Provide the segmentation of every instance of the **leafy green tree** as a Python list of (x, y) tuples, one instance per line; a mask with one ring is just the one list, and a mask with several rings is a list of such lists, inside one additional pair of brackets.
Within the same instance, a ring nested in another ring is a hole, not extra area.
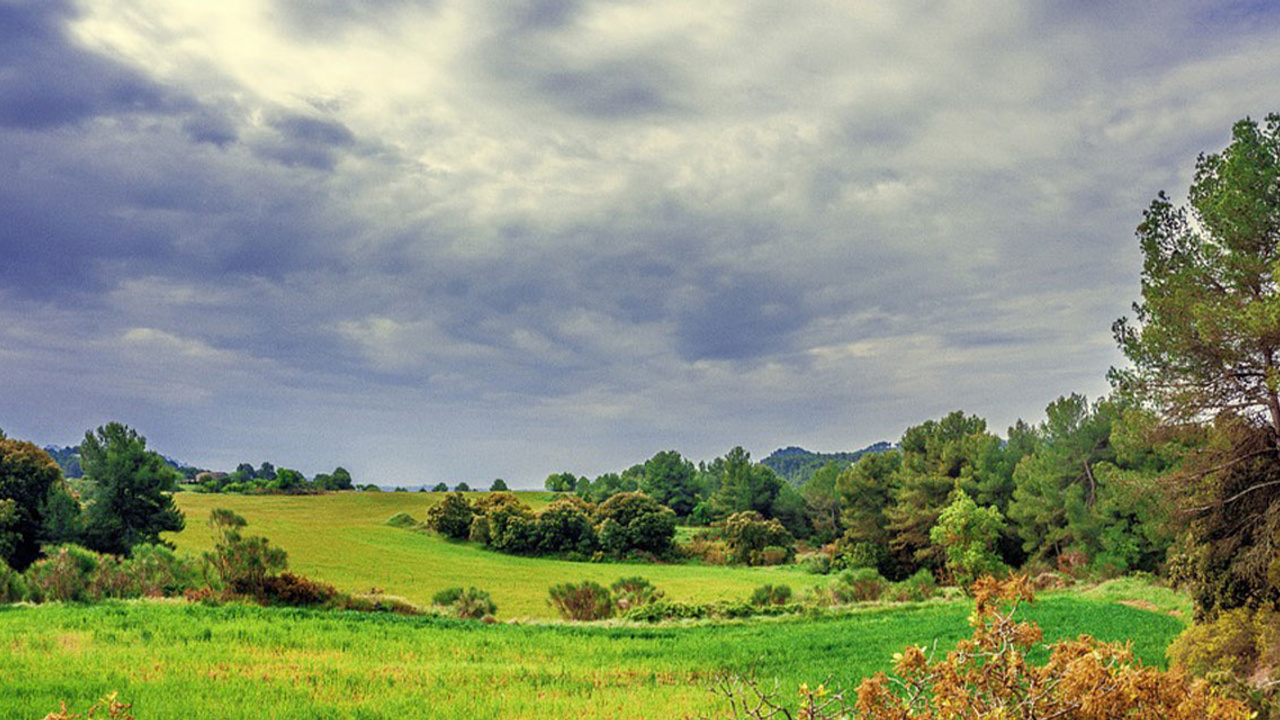
[(575, 552), (588, 555), (596, 550), (597, 534), (592, 522), (591, 507), (581, 499), (575, 496), (557, 498), (536, 515), (540, 548), (544, 553)]
[[(275, 478), (271, 482), (269, 486), (275, 489), (287, 492), (303, 489), (307, 486), (308, 482), (306, 478), (301, 472), (288, 468), (281, 468), (275, 472)], [(327, 490), (336, 489), (335, 485), (331, 482), (317, 482), (317, 488)]]
[(835, 461), (830, 461), (812, 474), (800, 488), (800, 492), (809, 522), (814, 530), (817, 542), (829, 542), (839, 537), (843, 532), (841, 497), (838, 487), (838, 479), (845, 470), (845, 464)]
[(545, 488), (549, 491), (554, 492), (575, 492), (578, 486), (579, 478), (572, 473), (568, 472), (562, 473), (554, 473), (548, 476), (544, 484)]
[(469, 536), (472, 520), (476, 512), (461, 492), (449, 493), (440, 501), (429, 508), (426, 515), (426, 524), (433, 530), (448, 537), (456, 539), (465, 539)]
[(603, 525), (608, 524), (616, 537), (607, 549), (617, 552), (633, 549), (662, 555), (672, 549), (675, 532), (675, 513), (652, 498), (640, 492), (624, 492), (613, 495), (595, 508), (594, 517), (602, 546), (606, 544), (606, 536)]
[(953, 501), (940, 513), (937, 524), (930, 530), (930, 540), (943, 549), (945, 556), (945, 566), (954, 583), (966, 588), (982, 575), (996, 575), (1006, 569), (995, 549), (1005, 520), (999, 510), (993, 507), (979, 507), (969, 495), (962, 490), (956, 490)]
[(1172, 424), (1215, 418), (1209, 448), (1187, 465), (1182, 496), (1189, 548), (1182, 554), (1195, 585), (1199, 613), (1212, 614), (1238, 605), (1280, 600), (1280, 556), (1273, 547), (1280, 532), (1280, 296), (1276, 272), (1280, 269), (1280, 115), (1272, 114), (1262, 124), (1246, 118), (1233, 126), (1231, 143), (1221, 152), (1199, 157), (1187, 205), (1176, 206), (1161, 192), (1152, 203), (1137, 231), (1144, 259), (1141, 301), (1134, 304), (1134, 319), (1122, 318), (1113, 325), (1116, 339), (1132, 366), (1110, 374), (1121, 389), (1151, 404)]
[(727, 547), (734, 562), (746, 564), (761, 564), (761, 553), (767, 547), (790, 548), (793, 538), (777, 519), (766, 519), (755, 511), (747, 511), (733, 514), (725, 520), (724, 530)]
[(95, 483), (84, 515), (84, 537), (86, 546), (101, 552), (122, 555), (139, 543), (164, 544), (159, 537), (161, 532), (183, 530), (185, 520), (168, 493), (173, 490), (179, 476), (158, 454), (147, 450), (145, 438), (127, 426), (113, 422), (87, 433), (80, 447), (83, 469)]
[(267, 481), (271, 481), (276, 479), (276, 469), (272, 463), (264, 461), (260, 466), (256, 473), (258, 478)]
[(1007, 474), (1000, 439), (987, 431), (985, 419), (955, 411), (937, 421), (932, 420), (906, 430), (901, 441), (901, 465), (896, 474), (893, 503), (885, 510), (890, 545), (896, 572), (901, 576), (909, 575), (920, 567), (941, 569), (944, 559), (941, 549), (930, 540), (929, 532), (956, 488), (966, 491), (979, 504), (1003, 510), (1012, 496), (1013, 480)]
[(59, 481), (50, 486), (47, 496), (41, 506), (42, 523), (39, 539), (42, 544), (52, 546), (79, 543), (83, 532), (82, 521), (82, 509), (78, 500), (74, 497), (64, 481)]
[(447, 484), (443, 482), (439, 482), (430, 490), (433, 492), (448, 492), (449, 489)]
[(752, 462), (749, 453), (740, 446), (732, 449), (724, 456), (713, 461), (709, 469), (718, 478), (717, 489), (709, 501), (714, 512), (721, 518), (737, 512), (754, 511), (769, 515), (782, 486), (782, 482), (773, 471), (766, 466)]
[(348, 470), (341, 466), (335, 468), (331, 475), (334, 490), (350, 490), (354, 489), (355, 485), (352, 477)]
[(680, 517), (687, 517), (700, 499), (701, 490), (697, 482), (697, 473), (694, 464), (680, 455), (676, 450), (658, 452), (643, 464), (643, 476), (639, 483), (639, 489), (662, 504), (670, 508)]
[(509, 490), (508, 486), (502, 478), (499, 478), (494, 480), (490, 487), (490, 492), (504, 492)]
[(893, 503), (900, 483), (899, 475), (902, 465), (902, 452), (896, 448), (885, 452), (865, 455), (850, 469), (841, 473), (836, 481), (840, 499), (841, 522), (845, 529), (839, 544), (843, 555), (859, 558), (850, 566), (857, 567), (875, 567), (887, 575), (892, 575), (887, 549), (889, 537), (887, 510)]
[(1016, 469), (1014, 498), (1009, 508), (1009, 517), (1015, 523), (1024, 542), (1024, 550), (1035, 559), (1053, 560), (1069, 549), (1091, 556), (1097, 551), (1096, 515), (1091, 511), (1097, 506), (1101, 491), (1099, 465), (1114, 463), (1115, 455), (1110, 443), (1111, 424), (1120, 409), (1112, 403), (1100, 403), (1092, 406), (1084, 396), (1075, 394), (1055, 400), (1046, 410), (1047, 419), (1038, 431), (1038, 446)]
[(62, 484), (62, 476), (58, 465), (46, 452), (30, 442), (12, 440), (0, 435), (0, 503), (7, 503), (9, 509), (0, 511), (0, 534), (8, 538), (0, 549), (0, 558), (16, 570), (24, 570), (39, 557), (41, 535), (45, 519), (45, 503), (52, 489)]
[(470, 486), (464, 481), (457, 484), (454, 489), (457, 492), (470, 492), (471, 490)]

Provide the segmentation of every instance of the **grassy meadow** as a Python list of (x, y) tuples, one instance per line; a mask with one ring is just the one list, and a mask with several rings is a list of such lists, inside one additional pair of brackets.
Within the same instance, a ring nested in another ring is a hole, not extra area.
[[(490, 592), (498, 607), (498, 618), (553, 618), (556, 612), (547, 604), (547, 589), (555, 583), (591, 580), (607, 585), (623, 576), (644, 575), (675, 600), (700, 601), (747, 598), (758, 585), (783, 582), (797, 590), (822, 580), (793, 568), (727, 568), (722, 566), (586, 563), (513, 556), (486, 550), (476, 544), (448, 541), (436, 535), (387, 526), (385, 520), (402, 511), (421, 521), (428, 507), (442, 496), (435, 493), (365, 493), (347, 492), (313, 496), (176, 494), (176, 502), (188, 518), (185, 531), (167, 536), (183, 551), (195, 553), (212, 548), (212, 540), (206, 522), (212, 507), (227, 507), (244, 516), (249, 523), (246, 533), (263, 535), (288, 552), (291, 570), (329, 582), (346, 591), (366, 592), (373, 588), (425, 605), (437, 591), (453, 586), (474, 586)], [(555, 497), (552, 493), (519, 493), (523, 501), (538, 509)]]
[[(56, 605), (0, 607), (0, 717), (37, 720), (64, 701), (81, 711), (102, 694), (117, 690), (140, 720), (252, 718), (676, 718), (709, 714), (718, 707), (706, 688), (716, 673), (755, 673), (791, 693), (800, 682), (831, 681), (850, 688), (863, 676), (889, 668), (892, 654), (909, 642), (946, 648), (966, 634), (970, 603), (957, 601), (874, 609), (841, 617), (648, 627), (546, 623), (488, 625), (449, 620), (235, 605), (212, 607), (174, 602), (131, 601), (88, 606)], [(1149, 663), (1162, 663), (1165, 645), (1184, 627), (1179, 619), (1109, 601), (1058, 594), (1027, 608), (1026, 617), (1041, 622), (1049, 639), (1086, 633), (1110, 640), (1133, 639), (1135, 653)]]
[[(892, 654), (909, 643), (946, 649), (967, 634), (971, 604), (964, 599), (895, 606), (868, 606), (844, 614), (645, 626), (615, 622), (572, 624), (551, 621), (546, 588), (557, 582), (591, 579), (606, 583), (625, 575), (643, 574), (676, 600), (742, 599), (762, 583), (788, 583), (797, 589), (826, 580), (788, 568), (728, 568), (715, 566), (594, 564), (508, 556), (384, 524), (394, 513), (407, 512), (420, 520), (439, 496), (428, 493), (345, 493), (316, 496), (226, 496), (178, 494), (188, 527), (171, 538), (184, 551), (197, 554), (212, 544), (205, 521), (213, 507), (229, 507), (249, 519), (249, 529), (287, 550), (294, 570), (354, 592), (376, 588), (425, 604), (438, 589), (470, 584), (490, 591), (499, 606), (499, 620), (522, 619), (493, 625), (440, 618), (260, 607), (244, 604), (210, 606), (177, 600), (0, 606), (0, 718), (39, 720), (65, 702), (78, 713), (106, 693), (117, 691), (139, 720), (253, 718), (671, 718), (712, 716), (722, 707), (707, 689), (719, 673), (754, 674), (790, 694), (799, 683), (830, 681), (849, 689), (862, 677), (890, 667)], [(1047, 594), (1023, 613), (1043, 626), (1047, 640), (1088, 633), (1103, 640), (1132, 641), (1135, 654), (1147, 664), (1164, 664), (1164, 650), (1188, 618), (1186, 598), (1136, 579), (1122, 579), (1087, 591)], [(550, 500), (540, 492), (523, 498), (537, 507)]]

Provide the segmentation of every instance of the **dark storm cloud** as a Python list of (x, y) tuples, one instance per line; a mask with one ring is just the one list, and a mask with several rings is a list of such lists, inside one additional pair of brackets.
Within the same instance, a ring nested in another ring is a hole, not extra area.
[(1223, 146), (1231, 121), (1275, 101), (1273, 16), (1236, 3), (1217, 3), (1208, 21), (1190, 0), (1158, 12), (1111, 3), (962, 5), (672, 6), (580, 1), (307, 3), (294, 0), (203, 10), (129, 0), (164, 23), (80, 5), (93, 22), (78, 28), (70, 3), (0, 4), (0, 351), (0, 400), (36, 407), (37, 387), (94, 423), (118, 416), (150, 432), (159, 427), (201, 454), (293, 454), (323, 467), (354, 460), (400, 483), (427, 469), (524, 477), (572, 463), (582, 472), (615, 468), (677, 442), (698, 458), (744, 443), (759, 455), (790, 441), (848, 450), (955, 407), (988, 415), (996, 427), (1062, 393), (1105, 387), (1104, 369), (1117, 358), (1106, 329), (1135, 294), (1139, 264), (1131, 230), (1156, 190), (1184, 191), (1195, 153)]
[(186, 99), (171, 94), (139, 73), (96, 56), (73, 45), (66, 36), (65, 25), (76, 14), (70, 0), (50, 0), (38, 2), (0, 3), (0, 126), (37, 130), (72, 124), (100, 115), (123, 113), (171, 111), (190, 104)]
[(532, 0), (524, 2), (494, 4), (490, 9), (497, 29), (476, 46), (474, 58), (490, 78), (535, 102), (549, 103), (561, 112), (602, 121), (623, 121), (648, 116), (689, 110), (680, 97), (687, 85), (685, 74), (668, 59), (662, 47), (631, 49), (589, 49), (590, 31), (574, 24), (587, 7), (577, 0)]
[(694, 296), (681, 303), (676, 311), (678, 348), (683, 359), (690, 362), (701, 360), (748, 360), (787, 352), (790, 348), (789, 338), (811, 319), (797, 291), (764, 273), (751, 273), (709, 278)]
[(206, 108), (191, 114), (183, 124), (183, 130), (193, 141), (213, 144), (219, 147), (223, 147), (236, 141), (239, 136), (237, 123), (224, 112)]

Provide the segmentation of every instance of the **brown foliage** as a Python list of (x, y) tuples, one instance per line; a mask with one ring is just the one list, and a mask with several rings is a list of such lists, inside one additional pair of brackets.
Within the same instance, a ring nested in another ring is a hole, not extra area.
[(1033, 624), (1014, 622), (1013, 615), (1019, 604), (1033, 599), (1030, 582), (1023, 576), (1000, 582), (987, 576), (972, 587), (977, 606), (970, 620), (975, 632), (941, 660), (933, 663), (921, 647), (909, 647), (895, 657), (895, 678), (881, 672), (863, 681), (853, 697), (832, 693), (823, 686), (800, 688), (801, 703), (794, 712), (752, 681), (726, 681), (717, 690), (729, 700), (732, 718), (805, 718), (812, 720), (846, 717), (861, 720), (1118, 720), (1127, 719), (1158, 720), (1248, 720), (1250, 713), (1242, 703), (1221, 696), (1202, 680), (1193, 679), (1181, 670), (1164, 671), (1139, 665), (1126, 647), (1099, 642), (1087, 636), (1052, 644), (1048, 662), (1038, 666), (1029, 664), (1025, 653), (1041, 640), (1041, 630)]

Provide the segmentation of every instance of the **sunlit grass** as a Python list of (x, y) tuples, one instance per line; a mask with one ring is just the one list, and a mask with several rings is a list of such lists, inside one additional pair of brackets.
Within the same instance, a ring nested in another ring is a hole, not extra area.
[[(695, 565), (588, 563), (512, 556), (488, 551), (474, 544), (448, 541), (436, 535), (387, 526), (386, 519), (402, 511), (421, 521), (429, 504), (439, 501), (437, 493), (363, 493), (348, 492), (316, 496), (266, 496), (179, 494), (174, 497), (187, 518), (187, 529), (170, 537), (180, 549), (197, 554), (213, 545), (205, 522), (212, 507), (230, 507), (250, 521), (246, 532), (263, 535), (288, 552), (291, 569), (357, 593), (374, 588), (424, 604), (438, 591), (453, 586), (475, 586), (490, 592), (499, 609), (499, 618), (555, 616), (547, 601), (547, 590), (552, 584), (590, 580), (607, 585), (623, 576), (642, 575), (664, 590), (669, 598), (688, 601), (744, 599), (759, 585), (785, 583), (797, 590), (824, 580), (793, 568), (731, 568)], [(550, 493), (520, 493), (522, 499), (537, 509), (556, 497)]]
[[(946, 648), (968, 632), (969, 602), (958, 601), (875, 610), (837, 618), (771, 620), (721, 625), (630, 627), (611, 625), (487, 625), (436, 619), (253, 607), (134, 602), (87, 606), (67, 605), (23, 606), (0, 609), (0, 717), (38, 720), (64, 700), (81, 709), (106, 692), (117, 690), (139, 718), (192, 720), (234, 718), (676, 718), (710, 712), (707, 681), (720, 672), (755, 673), (786, 688), (827, 679), (849, 688), (865, 675), (889, 668), (891, 654), (909, 643)], [(1147, 662), (1161, 663), (1165, 646), (1182, 627), (1176, 619), (1116, 604), (1059, 595), (1027, 608), (1026, 616), (1042, 623), (1049, 639), (1087, 633), (1109, 640), (1134, 639), (1136, 653)]]

